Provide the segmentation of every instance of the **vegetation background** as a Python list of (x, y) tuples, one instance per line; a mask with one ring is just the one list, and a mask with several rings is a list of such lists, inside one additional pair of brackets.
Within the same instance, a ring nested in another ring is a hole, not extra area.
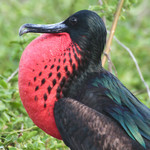
[[(28, 34), (22, 37), (18, 37), (18, 31), (20, 26), (25, 23), (55, 23), (63, 20), (71, 14), (82, 9), (87, 9), (94, 10), (102, 16), (105, 16), (107, 29), (110, 30), (117, 6), (118, 0), (103, 0), (103, 5), (100, 5), (101, 0), (51, 0), (2, 0), (0, 2), (0, 150), (19, 150), (23, 149), (34, 150), (61, 150), (68, 149), (62, 142), (55, 139), (46, 134), (34, 125), (28, 116), (20, 100), (18, 89), (18, 75), (14, 76), (8, 83), (8, 78), (18, 67), (20, 58), (23, 51), (27, 44), (31, 43), (31, 40), (38, 36), (38, 34)], [(150, 20), (149, 22), (150, 14), (150, 5), (149, 0), (126, 0), (119, 20), (115, 35), (118, 39), (128, 47), (129, 47), (135, 56), (141, 69), (144, 78), (148, 85), (150, 85)], [(150, 102), (144, 85), (141, 81), (133, 60), (126, 51), (113, 40), (111, 48), (111, 59), (117, 71), (117, 76), (123, 83), (130, 90), (145, 104), (150, 108)], [(106, 69), (108, 69), (106, 64)]]

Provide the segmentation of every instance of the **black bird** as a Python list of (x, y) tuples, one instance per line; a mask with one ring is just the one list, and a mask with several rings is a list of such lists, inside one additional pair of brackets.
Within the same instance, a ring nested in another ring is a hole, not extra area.
[(73, 150), (146, 150), (150, 149), (150, 109), (145, 106), (113, 75), (102, 67), (101, 62), (101, 57), (106, 41), (106, 28), (101, 18), (94, 12), (87, 10), (81, 10), (68, 18), (63, 22), (51, 25), (46, 25), (24, 24), (20, 29), (20, 35), (30, 32), (39, 33), (46, 33), (36, 39), (28, 45), (21, 58), (19, 69), (19, 90), (22, 101), (29, 115), (35, 124), (49, 134), (59, 139), (62, 138), (66, 145)]

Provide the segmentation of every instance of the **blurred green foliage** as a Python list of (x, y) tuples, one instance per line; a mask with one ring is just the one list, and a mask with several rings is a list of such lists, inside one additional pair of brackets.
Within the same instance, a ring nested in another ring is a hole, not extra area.
[[(115, 11), (117, 6), (118, 0), (104, 0), (102, 6), (100, 6), (98, 0), (54, 0), (38, 0), (40, 1), (32, 0), (1, 0), (0, 5), (0, 77), (0, 149), (18, 150), (22, 149), (37, 150), (59, 150), (68, 149), (62, 142), (51, 137), (36, 127), (28, 116), (20, 100), (18, 89), (18, 79), (17, 74), (10, 82), (6, 83), (7, 79), (18, 67), (20, 58), (23, 51), (27, 44), (33, 39), (39, 35), (37, 34), (28, 34), (20, 38), (18, 35), (18, 31), (20, 26), (25, 23), (52, 23), (59, 22), (78, 10), (87, 9), (95, 10), (101, 17), (105, 16), (107, 29), (110, 30)], [(150, 5), (149, 0), (141, 1), (143, 0), (126, 0), (123, 9), (115, 34), (117, 38), (130, 48), (136, 57), (146, 82), (150, 85), (150, 81), (149, 77), (150, 71), (150, 27), (150, 23), (149, 19), (150, 13), (149, 9)], [(114, 41), (113, 41), (111, 54), (111, 58), (117, 70), (118, 78), (133, 92), (140, 93), (137, 97), (148, 106), (148, 97), (144, 86), (140, 79), (132, 59), (127, 52)]]

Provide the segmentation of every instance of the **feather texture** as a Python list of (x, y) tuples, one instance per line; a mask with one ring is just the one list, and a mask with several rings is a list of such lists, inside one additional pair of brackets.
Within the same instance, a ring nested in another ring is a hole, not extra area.
[(132, 139), (137, 140), (142, 146), (146, 147), (145, 144), (143, 137), (147, 139), (148, 140), (150, 140), (150, 109), (149, 109), (138, 100), (122, 83), (114, 76), (110, 73), (106, 71), (103, 71), (102, 73), (96, 76), (92, 79), (92, 82), (93, 88), (98, 88), (102, 87), (106, 89), (105, 90), (104, 92), (114, 103), (110, 104), (112, 105), (108, 107), (105, 107), (105, 111), (121, 124), (121, 125)]
[(143, 150), (143, 147), (139, 144), (128, 137), (124, 130), (120, 130), (118, 127), (117, 123), (112, 121), (112, 119), (105, 115), (94, 110), (79, 102), (74, 99), (68, 98), (64, 98), (57, 101), (55, 105), (54, 112), (56, 123), (56, 124), (63, 139), (66, 145), (70, 147), (71, 149), (72, 150), (121, 150)]

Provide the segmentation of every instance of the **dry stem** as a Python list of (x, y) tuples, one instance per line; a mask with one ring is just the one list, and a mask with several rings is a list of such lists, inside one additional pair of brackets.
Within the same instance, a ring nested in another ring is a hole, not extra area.
[(9, 78), (5, 81), (8, 82), (18, 73), (19, 69), (18, 67), (11, 75), (12, 76), (8, 77)]
[[(124, 1), (125, 0), (120, 0), (118, 4), (118, 5), (115, 16), (111, 29), (109, 37), (107, 41), (107, 42), (104, 52), (106, 52), (104, 53), (108, 55), (110, 51), (110, 46), (112, 42), (113, 37), (116, 29), (117, 24), (121, 11)], [(104, 66), (107, 58), (106, 55), (105, 56), (104, 54), (102, 61), (102, 66)]]
[[(135, 57), (130, 49), (122, 43), (114, 36), (114, 38), (119, 45), (121, 46), (129, 53), (135, 64), (138, 72), (141, 80), (145, 86), (146, 87), (149, 99), (150, 100), (150, 89), (148, 85), (145, 81), (139, 66)], [(150, 101), (149, 101), (149, 102), (150, 102)]]

